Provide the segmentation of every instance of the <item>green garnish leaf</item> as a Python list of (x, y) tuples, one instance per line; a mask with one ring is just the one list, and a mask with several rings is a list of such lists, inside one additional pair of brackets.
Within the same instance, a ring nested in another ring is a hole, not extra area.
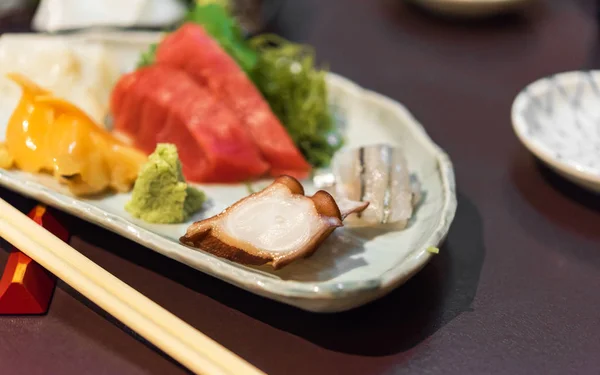
[(257, 53), (251, 48), (247, 44), (244, 38), (240, 27), (234, 17), (230, 15), (226, 7), (214, 2), (210, 2), (205, 5), (197, 4), (186, 16), (184, 22), (193, 22), (202, 26), (237, 63), (250, 77), (258, 59)]
[(220, 6), (228, 12), (231, 10), (231, 0), (192, 0), (192, 2), (196, 5), (204, 6), (212, 4), (216, 4), (216, 5)]
[[(236, 62), (249, 76), (251, 76), (258, 57), (256, 52), (248, 46), (244, 38), (240, 27), (234, 17), (230, 15), (228, 10), (230, 5), (228, 0), (198, 0), (188, 12), (184, 18), (183, 22), (191, 22), (201, 25), (206, 31)], [(147, 51), (143, 53), (137, 65), (137, 69), (154, 63), (156, 55), (157, 45), (152, 44)]]
[(141, 55), (136, 67), (138, 69), (142, 67), (147, 66), (153, 64), (155, 60), (157, 47), (158, 46), (155, 42), (155, 44), (151, 44), (146, 52), (145, 52)]
[(254, 194), (256, 191), (253, 187), (251, 182), (246, 182), (245, 184), (246, 190), (247, 190), (249, 194)]
[(258, 53), (259, 58), (253, 74), (254, 82), (270, 105), (272, 110), (280, 120), (297, 146), (310, 164), (317, 168), (328, 166), (333, 155), (343, 144), (342, 138), (334, 124), (328, 105), (327, 90), (325, 79), (326, 71), (315, 67), (315, 52), (310, 46), (294, 43), (275, 35), (260, 35), (251, 39), (249, 43)]
[(435, 254), (439, 254), (439, 248), (435, 247), (432, 246), (432, 247), (427, 248), (427, 251), (430, 253)]

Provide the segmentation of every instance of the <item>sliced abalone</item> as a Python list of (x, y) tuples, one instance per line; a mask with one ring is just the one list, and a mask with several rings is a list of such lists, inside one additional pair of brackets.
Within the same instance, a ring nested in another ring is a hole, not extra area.
[(342, 220), (351, 213), (362, 211), (368, 206), (368, 202), (355, 202), (345, 198), (339, 207), (331, 195), (324, 191), (319, 191), (310, 197), (304, 195), (304, 188), (295, 178), (283, 176), (261, 191), (253, 194), (237, 202), (218, 215), (192, 224), (181, 239), (182, 243), (207, 251), (221, 257), (244, 264), (261, 265), (269, 262), (276, 270), (299, 258), (306, 257), (315, 252), (320, 244), (338, 227), (342, 226)]

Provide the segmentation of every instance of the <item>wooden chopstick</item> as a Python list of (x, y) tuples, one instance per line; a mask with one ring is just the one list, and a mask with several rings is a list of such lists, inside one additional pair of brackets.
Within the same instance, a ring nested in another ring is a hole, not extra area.
[(100, 267), (0, 198), (0, 235), (6, 240), (103, 309), (192, 371), (198, 374), (221, 375), (265, 374), (259, 370), (178, 318)]
[[(142, 311), (149, 311), (159, 306), (103, 269), (50, 233), (4, 201), (0, 200), (0, 218), (10, 211), (15, 215), (9, 215), (9, 220), (13, 221), (21, 230), (27, 233), (30, 237), (43, 239), (44, 246), (76, 269), (85, 271), (86, 276), (112, 294), (118, 296), (126, 304)], [(226, 363), (230, 367), (233, 374), (244, 373), (245, 368), (237, 366), (239, 359), (235, 354), (225, 350), (218, 344), (198, 332), (192, 327), (177, 318), (177, 322), (171, 321), (175, 316), (160, 307), (146, 316), (156, 324), (177, 336), (188, 345), (200, 352), (208, 351), (211, 358), (219, 363)], [(190, 335), (190, 331), (198, 333)]]

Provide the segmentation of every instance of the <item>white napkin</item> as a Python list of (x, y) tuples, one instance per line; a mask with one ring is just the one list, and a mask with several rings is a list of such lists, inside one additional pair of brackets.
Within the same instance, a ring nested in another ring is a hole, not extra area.
[(52, 32), (64, 30), (94, 27), (125, 27), (140, 26), (163, 27), (176, 23), (184, 17), (186, 10), (185, 4), (179, 0), (42, 0), (37, 9), (32, 24), (34, 30)]

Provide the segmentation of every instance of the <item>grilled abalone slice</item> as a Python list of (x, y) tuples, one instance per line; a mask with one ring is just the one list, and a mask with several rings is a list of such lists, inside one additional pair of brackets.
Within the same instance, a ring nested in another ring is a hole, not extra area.
[(338, 227), (342, 226), (342, 220), (351, 213), (362, 211), (368, 206), (368, 202), (356, 202), (346, 199), (339, 206), (330, 194), (324, 191), (319, 191), (310, 197), (304, 195), (304, 189), (296, 179), (288, 176), (282, 176), (260, 192), (255, 193), (237, 202), (216, 216), (196, 222), (189, 227), (185, 235), (180, 239), (182, 243), (204, 250), (218, 256), (244, 264), (259, 265), (270, 263), (276, 270), (299, 258), (306, 257), (315, 252), (320, 244)]

